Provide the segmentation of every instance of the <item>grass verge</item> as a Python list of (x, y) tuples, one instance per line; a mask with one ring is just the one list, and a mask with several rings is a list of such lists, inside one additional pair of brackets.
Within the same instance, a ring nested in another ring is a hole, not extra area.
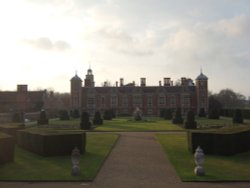
[(206, 176), (195, 176), (194, 171), (195, 166), (193, 154), (188, 152), (187, 145), (187, 139), (186, 134), (171, 135), (157, 134), (156, 137), (159, 142), (162, 146), (170, 161), (175, 168), (177, 173), (180, 177), (182, 181), (250, 181), (250, 152), (248, 152), (231, 156), (224, 156), (206, 155), (205, 160), (204, 167), (206, 171)]
[(27, 151), (20, 148), (16, 146), (15, 155), (15, 162), (3, 165), (0, 165), (0, 180), (5, 181), (70, 181), (90, 181), (94, 179), (106, 158), (110, 152), (115, 143), (119, 136), (115, 134), (87, 134), (87, 140), (86, 153), (82, 155), (80, 161), (81, 175), (77, 177), (71, 176), (71, 156), (43, 157)]
[(104, 121), (104, 124), (97, 127), (96, 128), (95, 130), (98, 131), (174, 131), (183, 130), (182, 128), (178, 126), (171, 123), (171, 121), (163, 120), (159, 118), (149, 118), (145, 120), (141, 121), (135, 121), (128, 118), (119, 117), (121, 118), (116, 118), (111, 121)]

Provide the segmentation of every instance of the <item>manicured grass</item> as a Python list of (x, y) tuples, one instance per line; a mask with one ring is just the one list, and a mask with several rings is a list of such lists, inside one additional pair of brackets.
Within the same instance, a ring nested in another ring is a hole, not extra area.
[(92, 134), (87, 134), (87, 139), (86, 154), (82, 155), (80, 161), (81, 175), (76, 177), (71, 176), (71, 156), (43, 157), (27, 151), (20, 148), (16, 146), (15, 155), (15, 162), (3, 165), (0, 165), (0, 180), (25, 180), (32, 181), (30, 180), (41, 181), (55, 181), (57, 180), (62, 181), (93, 180), (95, 177), (104, 161), (111, 150), (119, 135), (111, 134)]
[(127, 118), (119, 117), (121, 118), (116, 118), (111, 121), (104, 121), (104, 124), (97, 127), (96, 128), (95, 130), (100, 131), (170, 131), (183, 130), (182, 128), (178, 126), (171, 123), (171, 121), (164, 120), (159, 118), (145, 118), (145, 120), (139, 121), (135, 121), (130, 119), (132, 118)]
[(75, 128), (79, 129), (80, 127), (80, 119), (75, 119), (65, 120), (53, 119), (55, 120), (50, 120), (49, 123), (51, 125), (57, 126), (61, 125), (66, 127), (69, 126), (71, 128)]
[(199, 128), (209, 128), (207, 127), (213, 128), (220, 127), (224, 126), (223, 127), (227, 126), (234, 127), (240, 125), (248, 125), (250, 124), (250, 120), (246, 119), (244, 120), (244, 124), (236, 124), (232, 123), (232, 118), (226, 117), (220, 117), (220, 119), (212, 119), (196, 117), (197, 124)]
[[(157, 117), (144, 117), (144, 121), (136, 121), (132, 120), (132, 117), (117, 117), (110, 121), (106, 120), (104, 120), (104, 124), (96, 127), (94, 130), (99, 131), (176, 131), (183, 130), (180, 126), (172, 124), (171, 120), (165, 120), (161, 118)], [(214, 120), (205, 118), (202, 118), (196, 117), (198, 128), (206, 129), (211, 128), (215, 128), (225, 126), (235, 126), (237, 125), (233, 124), (231, 118), (228, 118), (222, 117), (218, 120)], [(65, 121), (62, 121), (58, 119), (52, 119), (54, 120), (49, 120), (49, 127), (51, 128), (70, 129), (79, 129), (80, 127), (80, 119), (73, 119)], [(40, 126), (34, 125), (32, 126), (36, 127)]]
[(186, 134), (179, 134), (171, 135), (157, 134), (156, 138), (162, 146), (169, 159), (175, 168), (177, 173), (183, 181), (239, 181), (250, 180), (250, 152), (248, 152), (231, 156), (225, 156), (205, 155), (205, 161), (204, 166), (206, 171), (206, 175), (199, 177), (194, 174), (194, 170), (195, 166), (193, 154), (188, 152), (187, 145), (187, 139)]

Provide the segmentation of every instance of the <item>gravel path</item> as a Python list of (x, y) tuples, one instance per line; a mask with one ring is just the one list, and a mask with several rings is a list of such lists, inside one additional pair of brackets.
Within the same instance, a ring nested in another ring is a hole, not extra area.
[(110, 156), (105, 163), (102, 169), (93, 183), (93, 187), (112, 188), (112, 187), (127, 188), (137, 187), (148, 188), (159, 188), (178, 184), (180, 180), (172, 167), (168, 162), (165, 155), (161, 149), (161, 146), (156, 142), (154, 138), (154, 134), (150, 133), (121, 133), (121, 136)]
[(250, 187), (250, 183), (183, 183), (177, 175), (174, 169), (168, 160), (161, 147), (154, 137), (155, 133), (134, 133), (119, 133), (121, 134), (120, 138), (96, 178), (93, 183), (86, 183), (76, 182), (72, 183), (56, 182), (27, 183), (23, 182), (0, 182), (0, 188), (67, 188), (76, 188), (80, 187), (99, 188), (163, 188), (167, 187), (176, 188), (214, 188), (225, 188), (230, 187), (245, 188)]

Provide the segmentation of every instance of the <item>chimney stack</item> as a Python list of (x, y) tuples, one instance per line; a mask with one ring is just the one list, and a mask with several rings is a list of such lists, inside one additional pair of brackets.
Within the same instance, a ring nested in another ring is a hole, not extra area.
[(123, 86), (124, 84), (124, 79), (122, 78), (120, 78), (120, 86)]
[(169, 78), (164, 78), (164, 86), (170, 86), (171, 80), (171, 78), (167, 77)]
[(162, 82), (160, 80), (159, 82), (159, 86), (162, 86)]
[(187, 85), (187, 81), (185, 77), (182, 77), (181, 80), (181, 86), (183, 86)]
[(116, 87), (118, 87), (118, 81), (116, 81)]
[(146, 85), (146, 78), (141, 78), (141, 87), (145, 87)]

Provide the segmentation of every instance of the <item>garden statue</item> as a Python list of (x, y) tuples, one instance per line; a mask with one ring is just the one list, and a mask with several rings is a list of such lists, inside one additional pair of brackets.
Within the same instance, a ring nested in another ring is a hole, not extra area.
[(137, 107), (134, 112), (133, 115), (135, 121), (141, 121), (142, 119), (142, 112), (139, 107)]
[(202, 166), (204, 162), (205, 158), (205, 156), (202, 149), (201, 149), (199, 145), (196, 150), (194, 155), (195, 159), (195, 162), (197, 166), (195, 167), (194, 171), (197, 176), (201, 176), (205, 175), (205, 170), (203, 166)]

